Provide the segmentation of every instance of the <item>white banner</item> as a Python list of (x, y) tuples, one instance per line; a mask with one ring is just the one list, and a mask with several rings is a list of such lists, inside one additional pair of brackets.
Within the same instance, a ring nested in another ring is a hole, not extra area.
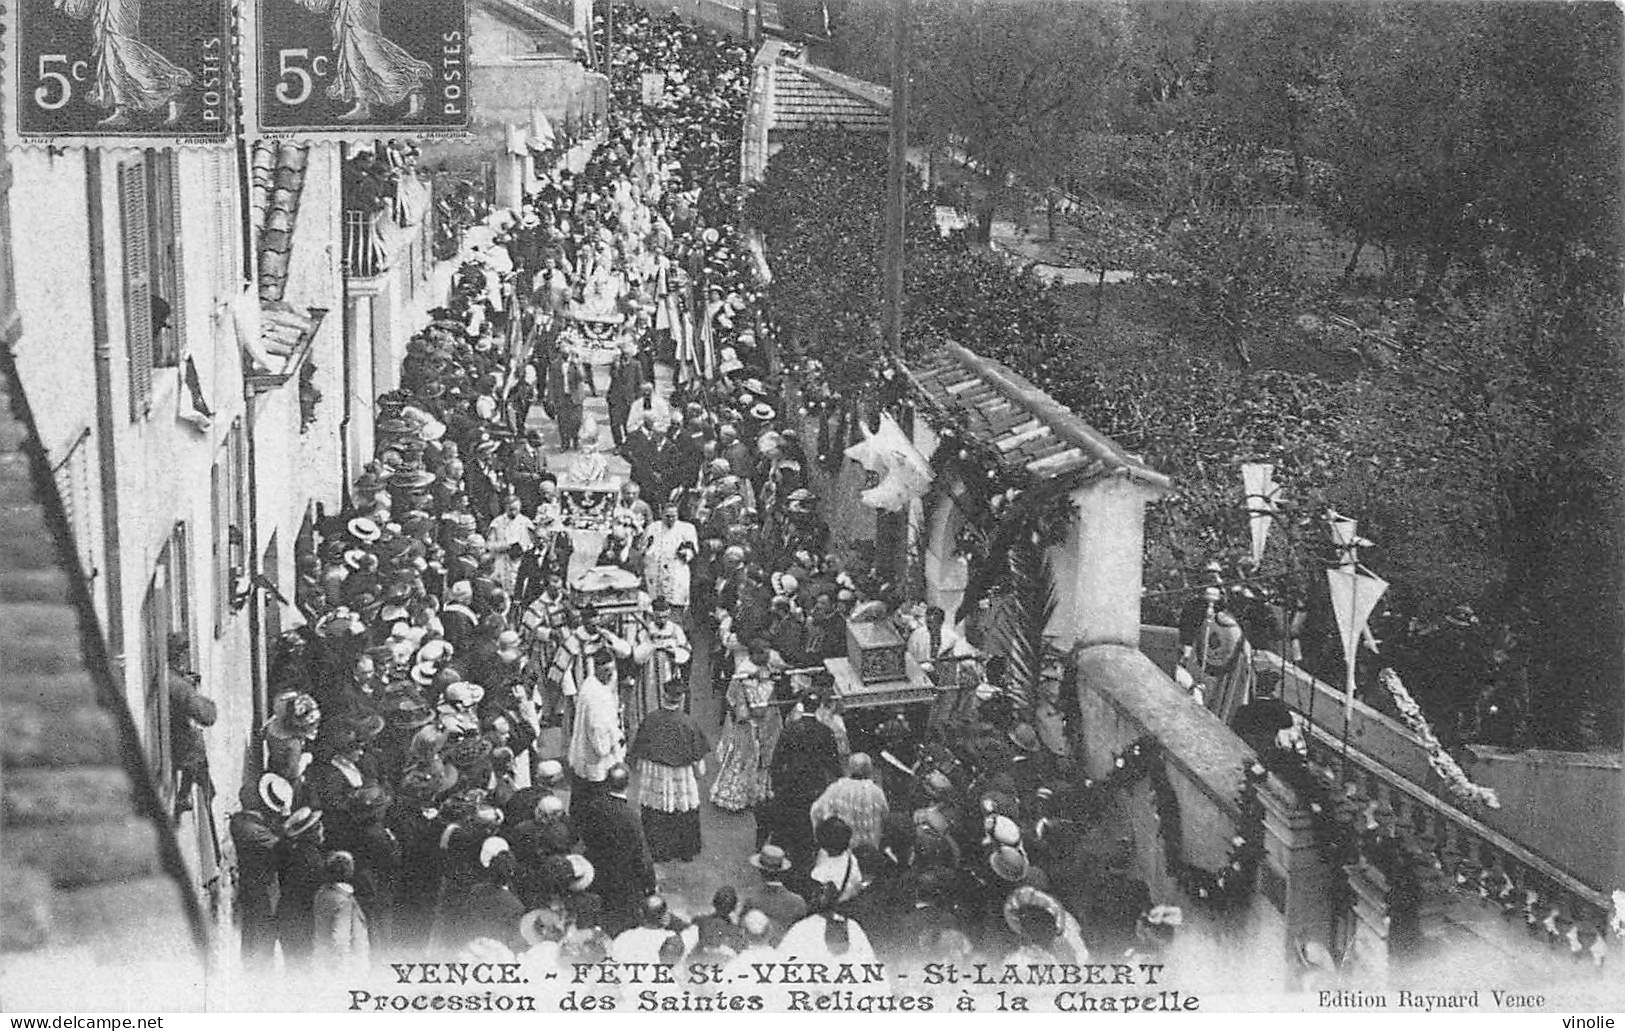
[(867, 472), (882, 474), (881, 482), (860, 494), (860, 500), (868, 506), (894, 512), (903, 510), (912, 501), (921, 498), (928, 491), (934, 475), (928, 462), (889, 414), (881, 414), (879, 421), (879, 429), (872, 434), (863, 426), (864, 440), (847, 448), (843, 454), (861, 465)]
[(1337, 548), (1339, 565), (1346, 569), (1352, 568), (1358, 560), (1357, 549), (1360, 539), (1357, 534), (1357, 520), (1343, 516), (1335, 511), (1328, 509), (1327, 518), (1332, 541)]
[(1348, 692), (1347, 707), (1352, 705), (1354, 679), (1353, 675), (1360, 637), (1367, 632), (1367, 620), (1390, 584), (1381, 578), (1358, 572), (1351, 566), (1327, 569), (1328, 586), (1348, 669)]
[(1251, 555), (1255, 564), (1260, 563), (1264, 553), (1279, 498), (1279, 489), (1273, 479), (1273, 463), (1243, 463), (1242, 470), (1245, 496), (1249, 518), (1249, 526), (1251, 537)]

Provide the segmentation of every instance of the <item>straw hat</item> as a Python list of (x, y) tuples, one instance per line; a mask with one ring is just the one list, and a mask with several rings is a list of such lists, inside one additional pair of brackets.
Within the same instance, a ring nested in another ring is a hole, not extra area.
[(763, 845), (759, 852), (749, 858), (750, 865), (765, 872), (772, 873), (782, 873), (791, 869), (792, 865), (784, 850), (778, 846), (770, 843)]
[(318, 809), (312, 809), (308, 807), (301, 807), (290, 814), (283, 823), (283, 835), (288, 838), (295, 838), (307, 833), (320, 824), (322, 820), (322, 811)]

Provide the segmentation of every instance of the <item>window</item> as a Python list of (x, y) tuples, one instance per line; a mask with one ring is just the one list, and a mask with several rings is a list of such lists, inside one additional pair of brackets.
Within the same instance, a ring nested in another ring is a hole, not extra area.
[(234, 420), (211, 470), (213, 592), (215, 621), (214, 632), (216, 638), (222, 637), (234, 607), (232, 603), (236, 577), (245, 573), (247, 549), (242, 421)]
[(185, 338), (183, 276), (178, 214), (180, 206), (180, 180), (172, 151), (147, 150), (142, 157), (120, 163), (118, 181), (124, 275), (123, 284), (129, 364), (129, 384), (132, 420), (139, 420), (151, 412), (153, 368), (178, 365)]
[(175, 790), (173, 756), (169, 733), (170, 717), (168, 670), (168, 646), (172, 634), (190, 644), (188, 575), (186, 565), (186, 532), (184, 524), (177, 524), (159, 557), (142, 605), (142, 661), (146, 695), (143, 710), (143, 741), (149, 763), (166, 808), (173, 803)]
[(181, 207), (180, 173), (175, 152), (148, 150), (145, 161), (149, 174), (148, 198), (149, 258), (154, 296), (154, 365), (160, 367), (177, 366), (184, 352), (185, 332), (185, 303), (182, 267), (180, 211)]

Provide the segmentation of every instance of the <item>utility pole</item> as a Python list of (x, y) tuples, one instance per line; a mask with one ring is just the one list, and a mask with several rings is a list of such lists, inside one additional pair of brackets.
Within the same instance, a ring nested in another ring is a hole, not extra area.
[(904, 296), (905, 218), (906, 203), (909, 31), (911, 0), (894, 0), (894, 13), (891, 88), (890, 166), (888, 180), (885, 247), (885, 330), (886, 346), (892, 355), (901, 355), (901, 328)]

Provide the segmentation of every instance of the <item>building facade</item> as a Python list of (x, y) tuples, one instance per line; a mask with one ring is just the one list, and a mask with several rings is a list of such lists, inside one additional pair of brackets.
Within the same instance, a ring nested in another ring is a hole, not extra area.
[[(321, 318), (290, 347), (269, 338), (268, 308), (304, 313), (342, 310), (338, 143), (294, 147), (297, 168), (273, 163), (268, 190), (230, 149), (22, 149), (13, 156), (13, 238), (30, 256), (15, 271), (16, 312), (28, 330), (13, 346), (18, 385), (29, 403), (119, 684), (165, 808), (180, 812), (175, 829), (194, 888), (220, 923), (229, 922), (233, 859), (224, 818), (236, 808), (239, 786), (258, 773), (257, 729), (266, 717), (265, 676), (269, 641), (299, 617), (276, 597), (292, 599), (294, 541), (318, 507), (339, 502), (343, 480), (339, 425), (344, 380), (342, 320)], [(180, 778), (171, 748), (168, 681), (172, 644), (185, 644), (173, 665), (192, 672), (218, 715), (206, 729), (209, 782), (193, 788)]]

